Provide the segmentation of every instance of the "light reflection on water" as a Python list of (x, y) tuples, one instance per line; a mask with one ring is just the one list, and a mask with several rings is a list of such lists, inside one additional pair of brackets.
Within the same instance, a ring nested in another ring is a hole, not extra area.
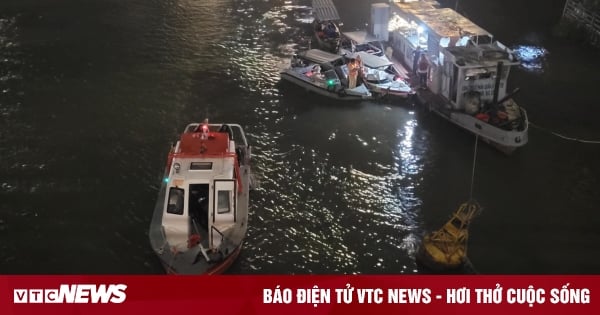
[[(39, 122), (29, 116), (24, 119), (31, 127), (16, 124), (0, 130), (12, 134), (3, 138), (1, 166), (12, 175), (0, 185), (3, 194), (35, 194), (34, 202), (4, 219), (16, 227), (28, 220), (29, 226), (46, 234), (44, 222), (51, 217), (61, 217), (55, 223), (63, 232), (50, 232), (70, 252), (52, 257), (72, 258), (75, 253), (85, 254), (84, 262), (67, 272), (163, 272), (145, 239), (149, 217), (168, 145), (187, 122), (207, 116), (212, 120), (238, 122), (244, 126), (253, 147), (256, 169), (261, 177), (261, 187), (253, 193), (248, 238), (239, 260), (232, 268), (233, 273), (390, 273), (416, 272), (413, 259), (420, 202), (416, 191), (427, 139), (415, 137), (417, 125), (413, 114), (401, 107), (387, 107), (373, 103), (335, 105), (324, 99), (280, 82), (279, 72), (296, 50), (308, 47), (312, 19), (310, 7), (293, 3), (238, 1), (233, 9), (228, 2), (183, 1), (163, 7), (164, 12), (145, 2), (134, 2), (135, 10), (111, 10), (111, 18), (101, 15), (95, 19), (125, 22), (119, 29), (126, 36), (109, 39), (117, 65), (101, 58), (85, 55), (96, 50), (65, 46), (90, 60), (83, 80), (52, 63), (60, 60), (63, 47), (71, 42), (52, 42), (58, 49), (53, 62), (27, 61), (41, 73), (40, 80), (56, 76), (69, 83), (70, 91), (57, 81), (31, 105), (39, 107), (52, 118)], [(0, 84), (14, 102), (1, 102), (3, 120), (8, 122), (19, 101), (19, 94), (9, 83), (20, 80), (19, 74), (3, 63)], [(8, 55), (18, 38), (12, 33), (14, 21), (2, 20), (0, 31), (3, 60), (18, 60)], [(119, 17), (134, 11), (150, 16), (160, 13), (161, 19), (151, 19), (154, 24), (127, 22), (142, 15)], [(66, 271), (68, 264), (58, 258), (45, 265), (49, 271)], [(32, 137), (31, 146), (15, 146), (17, 136), (27, 132)], [(69, 237), (74, 233), (94, 234), (85, 244)], [(7, 256), (15, 258), (17, 245), (2, 248)], [(127, 264), (116, 264), (124, 251), (130, 256)], [(30, 173), (28, 178), (17, 180), (17, 172)], [(54, 26), (36, 20), (51, 32)], [(128, 199), (115, 191), (128, 190)], [(35, 250), (28, 261), (37, 261)], [(71, 203), (60, 202), (67, 197)], [(73, 93), (85, 93), (85, 98)]]
[[(383, 105), (378, 103), (338, 104), (279, 81), (279, 72), (296, 50), (309, 47), (312, 19), (309, 1), (245, 0), (229, 1), (96, 0), (97, 10), (84, 10), (78, 1), (61, 0), (64, 5), (41, 7), (23, 4), (24, 14), (13, 17), (0, 16), (0, 247), (5, 272), (95, 273), (164, 273), (150, 248), (146, 234), (169, 146), (187, 122), (209, 118), (213, 121), (237, 122), (245, 127), (255, 155), (255, 168), (261, 176), (261, 188), (252, 193), (248, 239), (231, 273), (415, 273), (414, 254), (425, 226), (434, 227), (448, 215), (448, 205), (461, 198), (472, 166), (470, 136), (435, 116), (424, 114), (403, 103)], [(533, 132), (527, 148), (509, 160), (483, 147), (478, 165), (482, 185), (476, 190), (491, 210), (476, 222), (471, 255), (488, 266), (488, 270), (537, 270), (527, 261), (540, 260), (531, 253), (515, 267), (505, 262), (522, 247), (543, 244), (528, 228), (517, 228), (525, 237), (504, 242), (506, 227), (522, 219), (524, 226), (539, 223), (538, 208), (547, 219), (560, 221), (562, 212), (573, 205), (545, 196), (564, 187), (567, 178), (582, 224), (560, 228), (574, 235), (579, 228), (592, 235), (594, 226), (585, 224), (597, 197), (596, 162), (597, 151), (580, 149), (581, 157), (565, 164), (546, 157), (551, 146), (555, 157), (571, 150), (549, 138)], [(545, 49), (535, 46), (520, 46), (515, 50), (536, 69), (544, 69)], [(526, 92), (541, 99), (528, 106), (539, 118), (549, 104), (543, 89)], [(582, 258), (573, 262), (553, 260), (575, 269)], [(590, 264), (586, 270), (598, 270)]]
[[(424, 154), (425, 145), (412, 142), (423, 142), (421, 138), (413, 139), (413, 129), (418, 126), (409, 111), (397, 108), (392, 111), (378, 104), (366, 104), (362, 109), (315, 107), (308, 112), (284, 117), (283, 131), (268, 137), (254, 135), (257, 147), (259, 166), (264, 176), (256, 211), (266, 210), (268, 215), (259, 216), (260, 222), (251, 225), (252, 234), (260, 235), (264, 241), (282, 238), (270, 229), (274, 223), (278, 226), (300, 226), (303, 231), (283, 229), (283, 240), (276, 245), (285, 247), (284, 256), (278, 253), (270, 259), (275, 266), (294, 260), (294, 268), (277, 272), (341, 272), (345, 273), (414, 272), (412, 260), (417, 240), (417, 221), (419, 201), (414, 190), (418, 184), (414, 180), (423, 168), (417, 155)], [(281, 99), (281, 107), (292, 106), (302, 107), (306, 105), (289, 98), (285, 92)], [(250, 269), (271, 272), (254, 263), (253, 258), (249, 257)], [(390, 128), (399, 130), (395, 141), (386, 135)], [(306, 133), (302, 132), (302, 124), (308, 124)], [(317, 259), (313, 252), (321, 253)]]

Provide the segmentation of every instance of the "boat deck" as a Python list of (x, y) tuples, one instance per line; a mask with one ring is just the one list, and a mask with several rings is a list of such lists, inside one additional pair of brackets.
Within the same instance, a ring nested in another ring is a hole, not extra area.
[(396, 70), (402, 77), (415, 91), (415, 100), (421, 105), (428, 106), (430, 110), (436, 110), (449, 117), (451, 110), (445, 107), (446, 102), (443, 97), (432, 92), (428, 89), (419, 89), (419, 81), (418, 76), (414, 75), (400, 60), (403, 60), (394, 55), (397, 53), (394, 51), (391, 56), (385, 54), (393, 64)]
[[(403, 80), (407, 81), (408, 83), (412, 82), (413, 79), (411, 77), (410, 72), (397, 58), (393, 56), (389, 56), (388, 58), (392, 63), (396, 71), (401, 75)], [(413, 84), (411, 86), (414, 88)]]
[[(441, 96), (432, 92), (428, 89), (419, 89), (418, 84), (410, 84), (416, 90), (415, 99), (418, 104), (427, 108), (431, 111), (436, 111), (444, 116), (449, 118), (452, 111), (452, 109), (448, 107), (445, 99)], [(414, 77), (410, 82), (417, 82), (418, 80), (416, 76), (410, 76)]]
[(412, 74), (412, 73), (400, 60), (400, 59), (394, 56), (395, 52), (391, 56), (387, 55), (386, 56), (392, 63), (396, 71), (400, 74), (402, 79), (406, 81), (413, 89), (415, 92), (415, 96), (418, 100), (420, 104), (443, 104), (443, 100), (440, 96), (436, 95), (427, 89), (419, 89), (418, 78), (417, 76)]

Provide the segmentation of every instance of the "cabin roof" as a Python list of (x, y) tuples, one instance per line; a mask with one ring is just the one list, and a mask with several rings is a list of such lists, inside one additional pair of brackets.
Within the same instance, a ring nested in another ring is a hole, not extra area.
[(519, 63), (514, 57), (511, 52), (504, 49), (494, 44), (488, 44), (490, 45), (463, 46), (447, 47), (446, 50), (455, 57), (457, 61), (459, 60), (463, 61), (467, 65), (479, 65), (489, 63), (496, 63), (501, 61), (506, 65), (515, 65)]
[(201, 132), (186, 132), (181, 135), (179, 154), (192, 155), (219, 155), (228, 153), (229, 141), (229, 137), (228, 133), (218, 132), (209, 132), (207, 139), (203, 141)]
[(331, 62), (338, 60), (344, 57), (324, 51), (317, 49), (311, 49), (301, 52), (300, 51), (297, 55), (307, 60), (320, 64)]
[(367, 53), (368, 52), (359, 51), (361, 52), (357, 52), (350, 55), (353, 58), (357, 58), (355, 57), (360, 56), (361, 59), (363, 64), (364, 65), (371, 68), (379, 68), (388, 66), (393, 64), (386, 57), (382, 57)]
[(441, 37), (456, 38), (468, 35), (483, 35), (492, 36), (492, 34), (450, 8), (437, 8), (430, 3), (418, 1), (419, 2), (401, 3), (396, 3), (398, 8), (411, 19), (415, 20), (423, 25), (436, 34)]
[(466, 18), (450, 8), (444, 8), (435, 10), (422, 12), (417, 15), (420, 19), (422, 21), (437, 34), (443, 37), (460, 37), (461, 33), (464, 35), (484, 35), (491, 36), (491, 33), (490, 33)]
[(357, 43), (358, 44), (362, 44), (379, 41), (379, 39), (369, 34), (365, 31), (354, 31), (352, 32), (345, 32), (341, 33), (347, 38)]
[(313, 14), (316, 20), (321, 21), (339, 21), (340, 19), (338, 12), (335, 6), (331, 0), (312, 0)]
[(396, 2), (394, 2), (395, 5), (401, 9), (405, 11), (414, 10), (427, 10), (436, 9), (439, 5), (440, 4), (436, 1), (424, 0), (420, 0), (418, 1)]

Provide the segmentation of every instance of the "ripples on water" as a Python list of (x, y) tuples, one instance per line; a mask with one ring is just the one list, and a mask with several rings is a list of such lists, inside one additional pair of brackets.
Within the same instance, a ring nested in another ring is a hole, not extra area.
[[(381, 117), (380, 130), (377, 125), (351, 127), (358, 121), (357, 116), (375, 116), (386, 115), (376, 107), (338, 114), (335, 121), (328, 121), (334, 113), (327, 109), (316, 109), (299, 117), (288, 117), (289, 132), (279, 133), (279, 141), (273, 141), (272, 137), (255, 137), (259, 145), (258, 165), (263, 174), (262, 186), (257, 195), (255, 211), (258, 215), (251, 226), (252, 238), (258, 239), (256, 251), (263, 251), (267, 248), (272, 253), (246, 259), (252, 269), (260, 269), (265, 260), (271, 262), (278, 272), (343, 272), (347, 273), (378, 272), (412, 272), (414, 267), (409, 258), (414, 252), (417, 239), (417, 208), (420, 202), (415, 192), (420, 180), (419, 175), (422, 165), (421, 156), (426, 151), (422, 144), (412, 145), (424, 139), (413, 139), (413, 129), (417, 124), (408, 113), (401, 111), (390, 115), (388, 119)], [(405, 121), (405, 127), (399, 126), (397, 140), (384, 135), (398, 118)], [(293, 262), (292, 269), (286, 262)], [(303, 130), (305, 124), (311, 125)]]
[[(102, 1), (85, 6), (71, 0), (64, 0), (64, 10), (52, 5), (39, 9), (23, 6), (22, 13), (0, 19), (0, 89), (2, 172), (1, 194), (7, 197), (1, 206), (0, 234), (9, 235), (11, 242), (0, 242), (10, 271), (163, 273), (149, 247), (146, 233), (168, 147), (186, 123), (208, 117), (213, 121), (238, 122), (245, 126), (254, 149), (256, 168), (261, 176), (261, 188), (252, 194), (252, 211), (246, 248), (231, 272), (288, 273), (378, 273), (414, 272), (413, 255), (418, 238), (418, 189), (427, 139), (419, 130), (413, 113), (401, 108), (368, 103), (352, 106), (338, 105), (279, 82), (279, 74), (296, 50), (310, 46), (312, 14), (309, 1)], [(25, 243), (36, 243), (45, 237), (51, 245), (33, 245), (35, 251), (24, 253), (18, 250)], [(45, 260), (44, 268), (35, 269), (36, 261)]]
[[(262, 8), (253, 3), (238, 2), (239, 24), (246, 27), (237, 30), (239, 42), (229, 41), (229, 49), (236, 52), (230, 56), (242, 77), (247, 79), (244, 89), (261, 95), (259, 103), (254, 105), (254, 119), (249, 121), (248, 130), (255, 148), (256, 166), (261, 175), (261, 188), (252, 196), (255, 215), (251, 217), (249, 237), (237, 270), (267, 273), (311, 273), (414, 272), (410, 256), (414, 251), (418, 199), (412, 190), (410, 171), (417, 172), (419, 160), (401, 162), (400, 149), (406, 155), (420, 154), (409, 147), (411, 140), (392, 145), (386, 141), (387, 136), (382, 129), (375, 136), (366, 131), (374, 126), (362, 127), (358, 118), (364, 110), (353, 108), (324, 109), (328, 101), (305, 94), (294, 87), (279, 83), (279, 71), (288, 65), (291, 56), (296, 50), (308, 48), (312, 19), (310, 7), (286, 2)], [(385, 108), (369, 103), (368, 115), (384, 114)], [(398, 130), (402, 137), (411, 132), (417, 122), (409, 119), (406, 130)], [(391, 119), (385, 127), (403, 128)], [(353, 165), (355, 159), (363, 159), (360, 166)], [(389, 161), (380, 163), (372, 154)], [(358, 144), (360, 151), (351, 153)]]
[[(309, 47), (312, 21), (310, 1), (122, 0), (85, 1), (65, 0), (40, 6), (16, 2), (0, 15), (0, 121), (0, 246), (4, 273), (164, 273), (148, 243), (147, 231), (168, 147), (187, 123), (208, 117), (213, 121), (238, 122), (245, 127), (251, 142), (262, 187), (253, 193), (248, 238), (232, 273), (415, 273), (414, 254), (423, 231), (446, 217), (454, 205), (447, 205), (463, 195), (471, 168), (471, 137), (440, 120), (420, 116), (410, 104), (390, 105), (368, 102), (352, 105), (335, 103), (279, 81), (279, 73), (296, 50)], [(472, 253), (492, 267), (507, 257), (488, 255), (487, 248), (507, 249), (501, 237), (486, 238), (480, 234), (501, 235), (517, 216), (521, 218), (536, 191), (550, 192), (552, 187), (538, 184), (564, 178), (546, 170), (555, 167), (545, 154), (516, 156), (514, 167), (506, 168), (506, 160), (482, 148), (481, 183), (476, 190), (493, 210), (482, 220)], [(583, 210), (598, 197), (593, 191), (596, 169), (581, 158), (571, 181), (579, 183), (570, 188)], [(549, 198), (544, 211), (560, 212)], [(498, 198), (497, 189), (510, 192), (510, 198)], [(522, 178), (546, 177), (534, 184)], [(519, 186), (507, 191), (506, 182)], [(538, 148), (528, 152), (547, 152)]]

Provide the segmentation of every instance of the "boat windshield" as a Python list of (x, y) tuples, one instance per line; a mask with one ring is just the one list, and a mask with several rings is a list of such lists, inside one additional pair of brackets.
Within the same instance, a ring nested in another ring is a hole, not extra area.
[(329, 70), (324, 72), (324, 75), (327, 80), (337, 80), (338, 78), (338, 77), (334, 70)]
[(387, 78), (386, 78), (379, 80), (375, 78), (367, 78), (367, 81), (371, 83), (378, 84), (386, 84), (391, 83), (391, 80)]

